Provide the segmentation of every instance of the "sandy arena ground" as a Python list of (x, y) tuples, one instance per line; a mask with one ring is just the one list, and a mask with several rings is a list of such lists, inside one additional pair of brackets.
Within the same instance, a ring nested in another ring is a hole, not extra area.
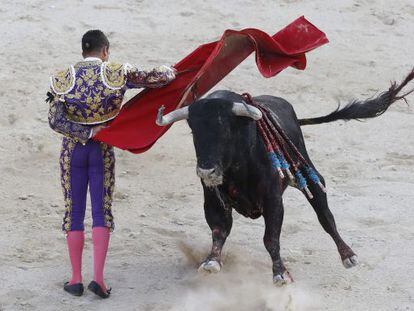
[[(201, 186), (195, 174), (195, 159), (190, 131), (185, 123), (176, 124), (147, 154), (135, 155), (117, 150), (117, 186), (114, 205), (117, 229), (112, 237), (107, 265), (106, 282), (113, 287), (113, 294), (109, 300), (99, 300), (89, 293), (80, 298), (73, 298), (62, 291), (62, 284), (69, 276), (69, 264), (64, 237), (60, 230), (64, 207), (59, 181), (58, 159), (61, 138), (49, 129), (47, 121), (48, 106), (44, 101), (50, 73), (80, 59), (80, 38), (87, 29), (100, 28), (110, 36), (112, 60), (134, 63), (146, 67), (175, 63), (200, 44), (217, 39), (226, 28), (258, 27), (272, 34), (302, 14), (328, 34), (331, 43), (309, 54), (305, 72), (289, 69), (271, 80), (260, 76), (251, 57), (219, 84), (218, 88), (257, 94), (281, 95), (292, 103), (301, 118), (326, 114), (336, 107), (338, 101), (369, 97), (388, 88), (390, 80), (403, 78), (413, 66), (414, 1), (408, 0), (274, 0), (179, 1), (119, 0), (104, 1), (65, 0), (3, 1), (0, 10), (0, 85), (0, 102), (3, 112), (0, 116), (0, 194), (1, 202), (0, 251), (0, 310), (307, 310), (414, 310), (414, 95), (409, 106), (402, 102), (397, 103), (384, 115), (368, 122), (341, 122), (304, 128), (309, 154), (328, 182), (329, 201), (342, 235), (359, 255), (360, 265), (350, 271), (343, 268), (333, 242), (320, 226), (313, 211), (299, 192), (291, 188), (285, 195), (285, 220), (281, 243), (283, 257), (295, 280), (294, 285), (276, 289), (272, 284), (270, 259), (262, 243), (263, 220), (251, 220), (236, 215), (232, 233), (226, 245), (224, 269), (220, 275), (205, 276), (197, 274), (196, 267), (210, 247), (210, 232), (203, 215)], [(92, 270), (91, 260), (90, 219), (88, 215), (86, 248), (84, 259), (84, 283), (90, 282)]]

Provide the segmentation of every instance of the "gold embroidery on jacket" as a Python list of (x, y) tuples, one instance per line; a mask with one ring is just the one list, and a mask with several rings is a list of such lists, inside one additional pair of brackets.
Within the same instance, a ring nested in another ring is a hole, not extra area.
[(75, 142), (80, 142), (84, 144), (88, 141), (89, 137), (89, 131), (85, 130), (84, 126), (75, 123), (69, 122), (59, 122), (63, 115), (60, 111), (58, 112), (58, 108), (63, 108), (63, 103), (60, 103), (56, 96), (55, 99), (50, 103), (48, 119), (51, 126), (55, 131), (71, 139)]
[(122, 88), (126, 81), (122, 64), (110, 63), (105, 63), (101, 65), (99, 62), (80, 62), (75, 65), (76, 71), (76, 80), (73, 88), (68, 94), (64, 95), (64, 99), (68, 117), (69, 120), (81, 124), (92, 124), (101, 123), (113, 119), (119, 113), (122, 103), (125, 90)]
[(126, 81), (125, 73), (123, 64), (109, 62), (107, 63), (103, 63), (102, 68), (103, 79), (105, 84), (111, 88), (121, 88), (125, 85)]
[(72, 67), (67, 68), (67, 69), (60, 71), (55, 75), (51, 77), (51, 84), (52, 90), (56, 92), (56, 94), (64, 94), (68, 92), (73, 88), (74, 84), (74, 78), (75, 80), (74, 74), (72, 70)]

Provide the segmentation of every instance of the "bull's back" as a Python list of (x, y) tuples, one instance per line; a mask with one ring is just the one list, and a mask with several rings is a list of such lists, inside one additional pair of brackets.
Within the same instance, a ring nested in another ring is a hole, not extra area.
[(300, 129), (295, 112), (292, 105), (289, 102), (282, 98), (268, 95), (261, 95), (263, 96), (254, 97), (253, 100), (265, 106), (273, 112), (281, 126), (287, 133), (295, 129), (295, 130)]
[[(282, 98), (274, 96), (268, 95), (260, 95), (262, 96), (253, 97), (253, 100), (258, 102), (263, 105), (267, 107), (273, 112), (277, 115), (280, 120), (281, 125), (291, 125), (292, 121), (297, 124), (297, 118), (294, 110), (292, 106), (289, 102)], [(243, 97), (239, 94), (231, 91), (225, 90), (220, 90), (210, 93), (206, 98), (216, 98), (225, 99), (234, 102), (242, 102), (244, 101)]]
[[(269, 108), (273, 112), (276, 117), (278, 122), (288, 136), (301, 152), (306, 152), (305, 145), (302, 133), (296, 114), (292, 105), (287, 101), (283, 98), (269, 95), (260, 95), (262, 96), (253, 97), (253, 100)], [(228, 100), (234, 102), (242, 102), (243, 98), (241, 95), (231, 91), (225, 90), (220, 90), (210, 93), (206, 98), (220, 98)]]
[(277, 121), (287, 135), (301, 152), (305, 152), (305, 146), (302, 132), (295, 112), (293, 106), (289, 102), (282, 98), (268, 95), (264, 95), (252, 98), (259, 103), (269, 108), (273, 112), (276, 117)]

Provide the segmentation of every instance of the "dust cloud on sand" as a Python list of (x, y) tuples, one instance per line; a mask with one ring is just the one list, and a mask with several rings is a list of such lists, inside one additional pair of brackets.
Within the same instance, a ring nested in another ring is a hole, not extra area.
[[(270, 258), (260, 260), (237, 249), (232, 249), (231, 254), (224, 252), (223, 269), (218, 273), (208, 273), (204, 272), (192, 273), (186, 280), (188, 287), (177, 300), (170, 311), (194, 311), (198, 310), (209, 311), (221, 311), (230, 310), (249, 311), (253, 310), (270, 311), (293, 311), (320, 310), (319, 297), (310, 290), (306, 290), (294, 282), (288, 286), (278, 287), (272, 284), (270, 265)], [(177, 243), (186, 260), (186, 264), (195, 271), (207, 254), (208, 245), (199, 246), (187, 241), (178, 241)]]

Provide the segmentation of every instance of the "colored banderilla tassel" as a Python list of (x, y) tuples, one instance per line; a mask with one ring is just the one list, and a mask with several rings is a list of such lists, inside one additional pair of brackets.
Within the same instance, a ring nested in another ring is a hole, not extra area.
[(296, 169), (295, 173), (296, 181), (297, 179), (298, 188), (306, 193), (306, 194), (311, 200), (313, 197), (313, 196), (309, 189), (308, 190), (307, 182), (305, 178), (302, 174), (299, 169)]
[(285, 171), (291, 181), (293, 182), (295, 181), (295, 177), (293, 175), (290, 170), (290, 166), (283, 155), (284, 154), (278, 153), (277, 154), (277, 155), (281, 164), (281, 168)]
[(282, 171), (282, 166), (280, 161), (276, 154), (272, 151), (268, 152), (268, 154), (269, 157), (273, 168), (277, 170), (279, 174), (280, 178), (282, 178), (283, 179), (285, 177)]
[[(278, 171), (280, 178), (284, 178), (286, 174), (292, 183), (288, 184), (294, 185), (306, 194), (309, 199), (313, 199), (313, 196), (308, 187), (308, 181), (318, 185), (326, 193), (326, 189), (322, 183), (316, 171), (308, 164), (306, 160), (278, 123), (275, 118), (272, 117), (272, 113), (269, 109), (264, 107), (259, 104), (254, 103), (252, 97), (246, 93), (242, 95), (245, 101), (258, 108), (263, 113), (263, 119), (257, 121), (256, 124), (265, 144), (272, 167)], [(289, 147), (296, 157), (297, 161), (294, 161), (288, 151), (287, 147)], [(306, 178), (302, 173), (300, 166), (306, 174)]]
[(322, 189), (322, 191), (326, 192), (326, 189), (320, 180), (316, 172), (312, 167), (308, 166), (305, 169), (310, 179)]

